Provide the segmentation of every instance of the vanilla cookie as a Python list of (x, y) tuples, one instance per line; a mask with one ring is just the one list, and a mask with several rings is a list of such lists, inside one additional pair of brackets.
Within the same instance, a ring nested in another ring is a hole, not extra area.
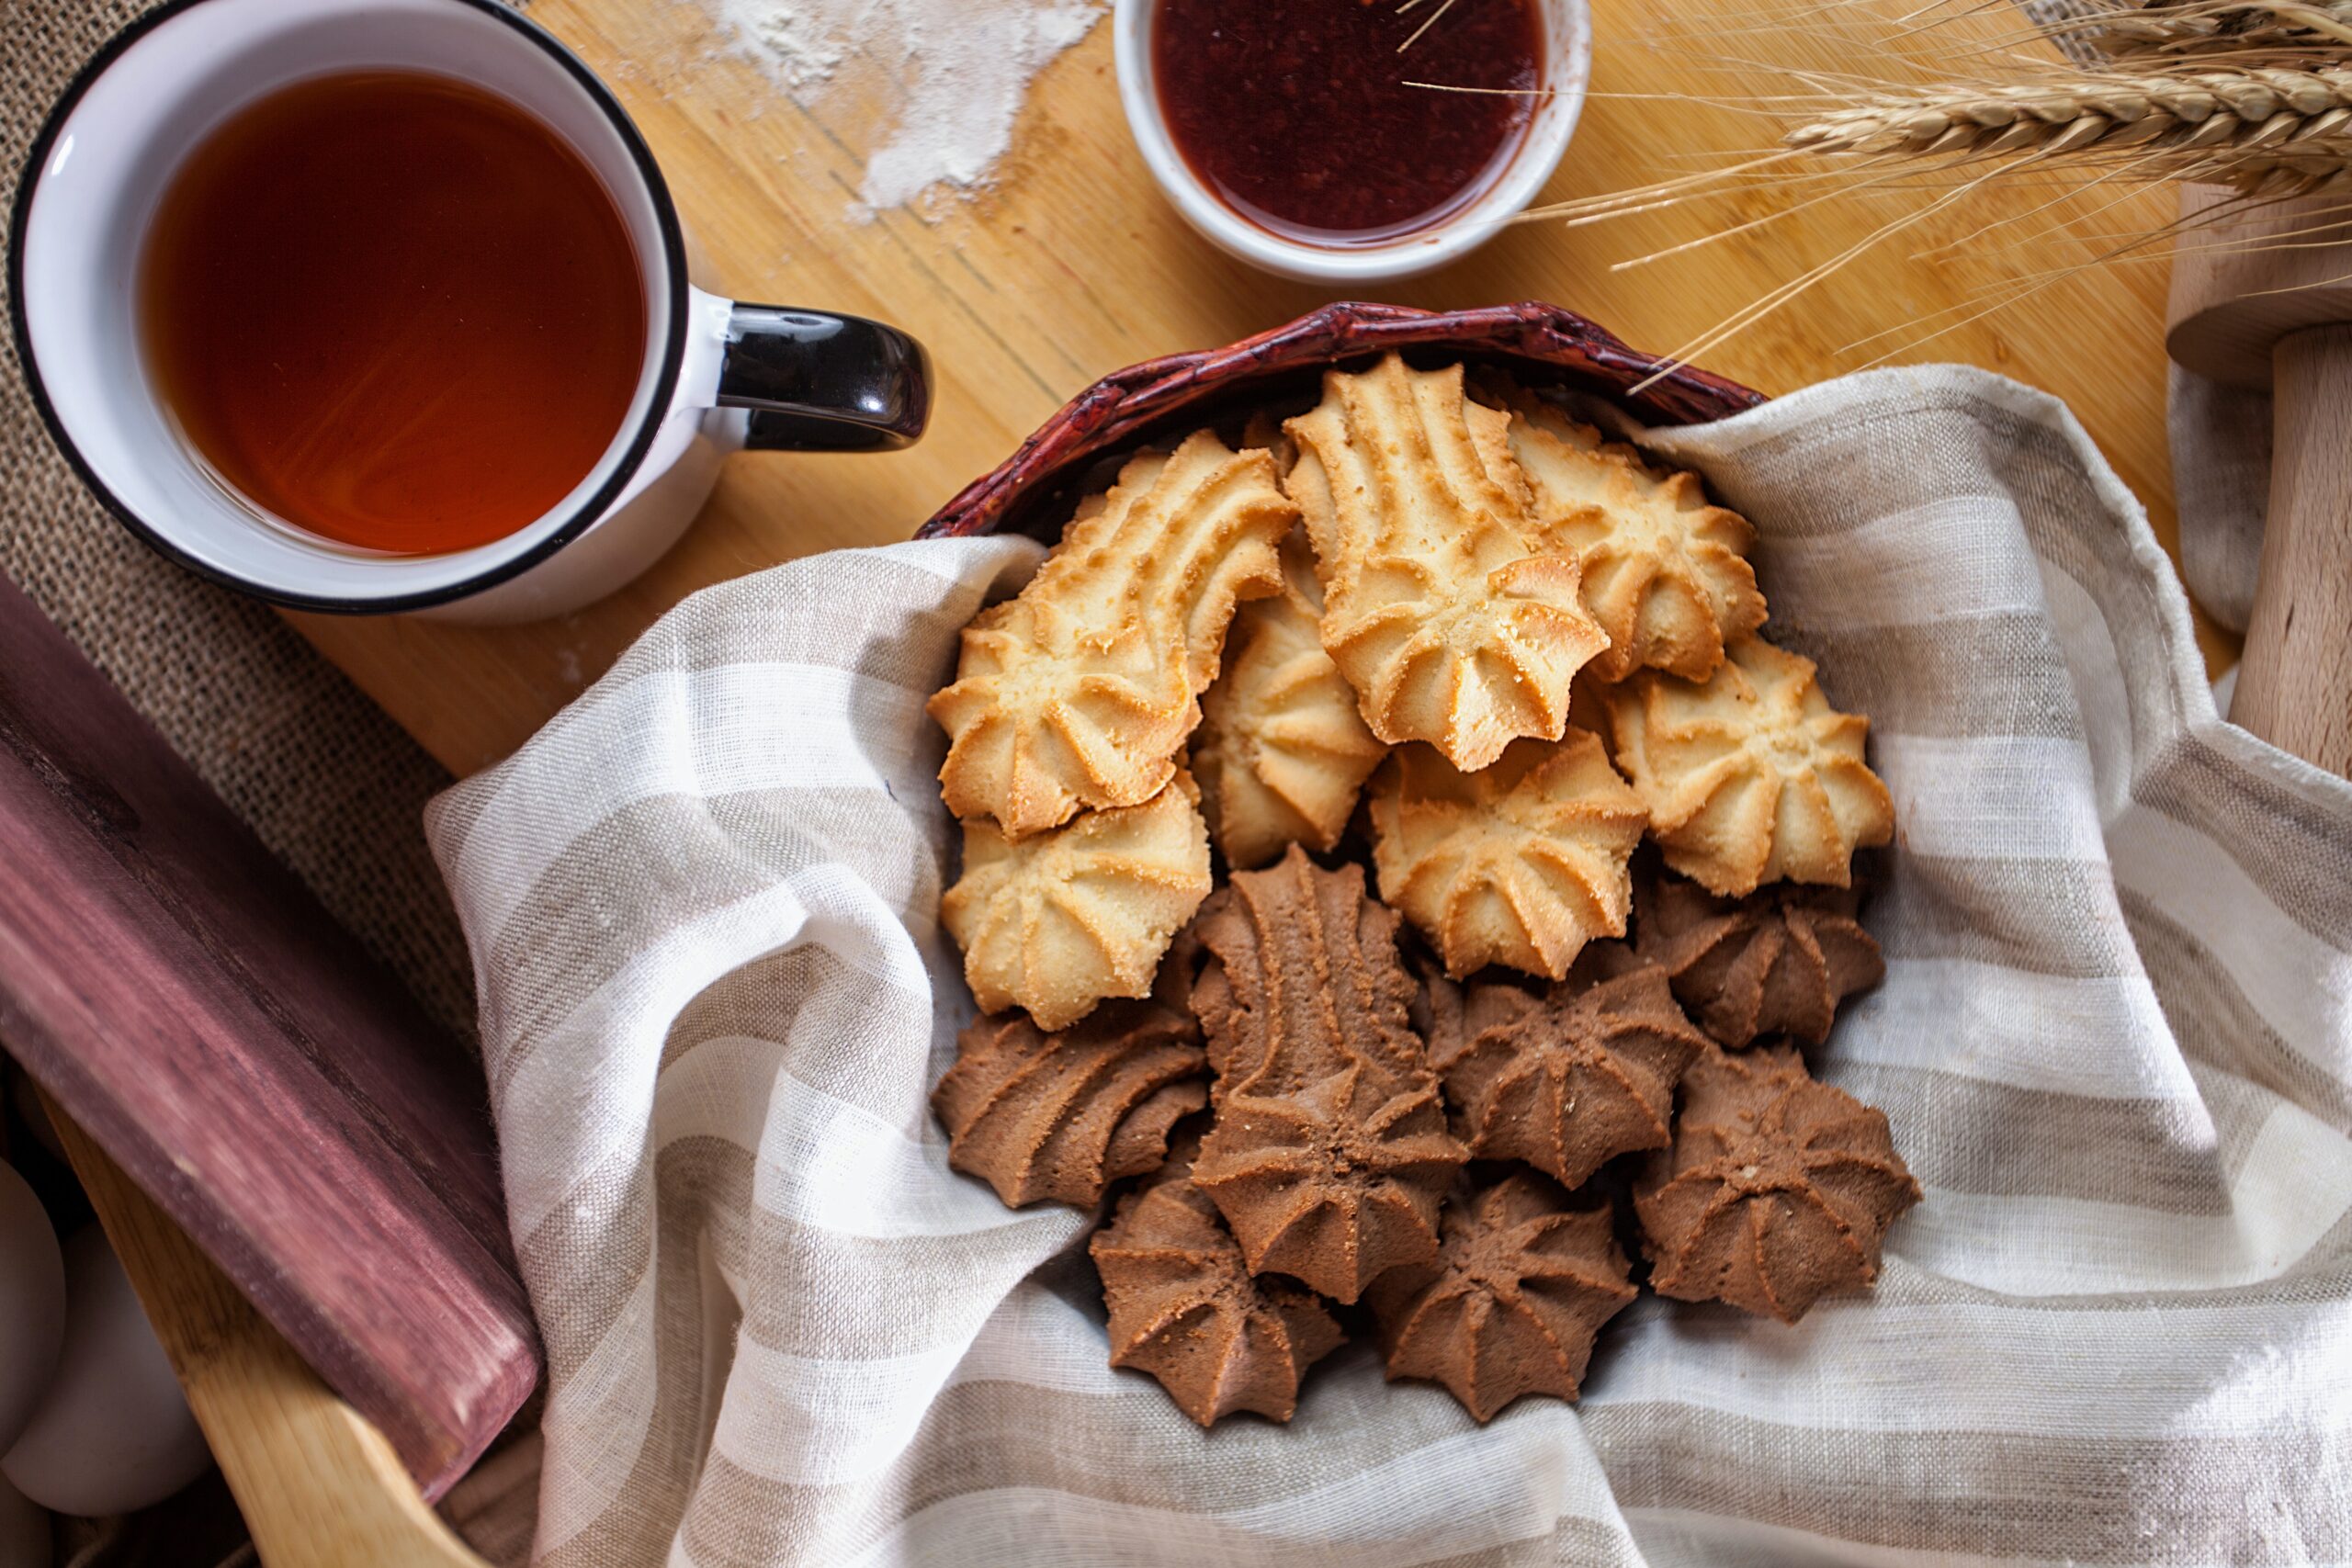
[(1056, 1032), (1074, 1023), (1105, 998), (1148, 996), (1157, 967), (1174, 936), (1209, 893), (1211, 883), (1208, 845), (1193, 780), (1180, 770), (1166, 788), (1143, 805), (1084, 813), (1064, 827), (1014, 842), (985, 819), (965, 823), (963, 875), (941, 898), (942, 920), (965, 954), (966, 977), (983, 1013), (1023, 1007), (1040, 1029)]
[(1541, 548), (1532, 537), (1528, 485), (1508, 448), (1509, 415), (1464, 400), (1461, 367), (1415, 372), (1393, 354), (1363, 374), (1327, 373), (1318, 407), (1284, 423), (1298, 453), (1283, 486), (1305, 512), (1325, 597), (1320, 639), (1356, 693), (1366, 725), (1384, 742), (1429, 741), (1462, 770), (1486, 767), (1516, 738), (1558, 739), (1566, 724), (1573, 676), (1609, 642), (1580, 599), (1579, 570), (1573, 554)]
[(1720, 896), (1742, 897), (1766, 882), (1784, 880), (1846, 887), (1855, 850), (1889, 841), (1894, 829), (1891, 796), (1864, 760), (1868, 720), (1833, 709), (1818, 685), (1813, 662), (1751, 636), (1728, 645), (1724, 664), (1702, 684), (1648, 671), (1604, 692), (1612, 724), (1615, 761), (1647, 807), (1667, 863)]
[(1099, 508), (1082, 506), (1037, 574), (1017, 597), (984, 611), (965, 628), (956, 681), (932, 697), (928, 710), (951, 737), (940, 778), (944, 799), (959, 818), (989, 818), (1014, 840), (1059, 826), (1081, 810), (1139, 805), (1165, 787), (1199, 712), (1195, 698), (1216, 679), (1227, 626), (1238, 603), (1278, 592), (1283, 582), (1275, 550), (1298, 516), (1277, 485), (1272, 457), (1261, 449), (1236, 454), (1204, 430), (1168, 455), (1147, 454), (1129, 462)]
[(1740, 514), (1709, 503), (1698, 476), (1688, 472), (1658, 473), (1631, 446), (1603, 441), (1599, 432), (1515, 388), (1509, 398), (1510, 449), (1531, 484), (1534, 529), (1544, 547), (1568, 551), (1579, 559), (1581, 598), (1611, 641), (1592, 661), (1592, 673), (1602, 682), (1618, 682), (1645, 666), (1702, 681), (1722, 662), (1726, 643), (1754, 631), (1766, 618), (1766, 604), (1748, 559), (1755, 531)]
[(1387, 751), (1363, 723), (1352, 691), (1317, 637), (1322, 604), (1306, 539), (1295, 531), (1283, 547), (1283, 592), (1243, 605), (1233, 622), (1223, 674), (1201, 699), (1204, 718), (1190, 745), (1190, 765), (1203, 789), (1203, 807), (1214, 840), (1234, 869), (1248, 870), (1277, 859), (1293, 841), (1328, 852), (1343, 833), (1363, 782)]
[(1439, 951), (1449, 974), (1460, 977), (1493, 963), (1558, 980), (1589, 941), (1624, 934), (1632, 899), (1629, 863), (1647, 819), (1640, 799), (1611, 766), (1598, 736), (1571, 728), (1561, 742), (1516, 741), (1491, 768), (1464, 774), (1425, 746), (1398, 749), (1370, 784), (1369, 812), (1381, 897), (1412, 921)]

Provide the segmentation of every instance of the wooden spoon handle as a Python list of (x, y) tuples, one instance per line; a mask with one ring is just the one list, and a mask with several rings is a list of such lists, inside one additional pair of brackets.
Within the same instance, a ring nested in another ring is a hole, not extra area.
[(2272, 473), (2257, 595), (2232, 705), (2231, 718), (2269, 741), (2341, 775), (2352, 775), (2352, 323), (2307, 328), (2279, 338), (2273, 351), (2275, 412)]

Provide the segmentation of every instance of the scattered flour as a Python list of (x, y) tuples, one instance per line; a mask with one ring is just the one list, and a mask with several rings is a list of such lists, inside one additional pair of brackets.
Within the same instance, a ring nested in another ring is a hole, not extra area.
[(821, 118), (831, 105), (889, 106), (880, 124), (828, 123), (865, 164), (858, 202), (865, 213), (964, 195), (982, 187), (1008, 148), (1029, 84), (1038, 70), (1085, 36), (1104, 11), (1098, 0), (704, 0), (784, 93)]

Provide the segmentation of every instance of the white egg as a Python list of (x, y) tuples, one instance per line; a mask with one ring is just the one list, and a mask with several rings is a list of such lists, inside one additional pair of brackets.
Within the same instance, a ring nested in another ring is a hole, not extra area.
[(66, 1330), (53, 1381), (20, 1436), (0, 1462), (0, 1472), (30, 1499), (59, 1513), (98, 1516), (128, 1512), (161, 1501), (204, 1472), (209, 1455), (169, 1363), (118, 1259), (95, 1224), (73, 1235), (63, 1248), (66, 1287)]
[(53, 1560), (52, 1530), (50, 1514), (0, 1478), (0, 1568), (51, 1568)]
[(63, 1335), (66, 1296), (63, 1268), (57, 1240), (42, 1204), (20, 1175), (6, 1164), (0, 1164), (0, 1452), (11, 1445), (31, 1415), (55, 1369)]

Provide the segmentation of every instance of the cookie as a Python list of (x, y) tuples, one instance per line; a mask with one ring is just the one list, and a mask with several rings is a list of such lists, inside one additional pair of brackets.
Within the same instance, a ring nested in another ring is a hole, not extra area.
[(1121, 1201), (1114, 1220), (1092, 1238), (1090, 1249), (1103, 1285), (1112, 1366), (1144, 1371), (1158, 1379), (1184, 1414), (1204, 1427), (1235, 1411), (1250, 1411), (1281, 1423), (1291, 1419), (1306, 1369), (1342, 1343), (1345, 1336), (1324, 1304), (1291, 1280), (1254, 1278), (1216, 1209), (1188, 1179), (1181, 1159), (1148, 1185)]
[(1583, 604), (1574, 556), (1539, 547), (1532, 537), (1528, 487), (1508, 448), (1509, 415), (1464, 400), (1461, 367), (1414, 372), (1393, 353), (1362, 374), (1327, 373), (1318, 407), (1283, 424), (1298, 451), (1283, 486), (1303, 509), (1325, 597), (1320, 639), (1356, 693), (1366, 725), (1383, 742), (1428, 741), (1465, 772), (1488, 766), (1515, 738), (1560, 738), (1577, 671), (1609, 644)]
[(1478, 1032), (1442, 1067), (1445, 1093), (1456, 1111), (1455, 1130), (1476, 1158), (1521, 1160), (1574, 1190), (1619, 1155), (1667, 1146), (1670, 1140), (1675, 1087), (1690, 1062), (1710, 1043), (1677, 1006), (1663, 969), (1647, 965), (1585, 988), (1557, 985), (1541, 1001)]
[(1283, 1272), (1344, 1303), (1386, 1269), (1434, 1257), (1440, 1204), (1467, 1153), (1447, 1132), (1445, 1106), (1409, 1015), (1413, 987), (1396, 953), (1394, 918), (1363, 896), (1361, 868), (1320, 871), (1295, 845), (1273, 869), (1236, 874), (1221, 903), (1195, 930), (1210, 958), (1193, 993), (1219, 1078), (1215, 1112), (1192, 1178), (1224, 1214), (1253, 1272)]
[(1181, 771), (1160, 793), (1143, 805), (1086, 813), (1061, 828), (1014, 842), (987, 820), (965, 823), (963, 875), (941, 898), (942, 920), (964, 953), (966, 977), (982, 1012), (1023, 1007), (1043, 1031), (1058, 1031), (1075, 1023), (1104, 998), (1145, 997), (1173, 937), (1211, 890), (1209, 852), (1193, 781)]
[(1081, 810), (1140, 805), (1165, 786), (1199, 714), (1196, 698), (1216, 677), (1227, 626), (1238, 603), (1281, 590), (1276, 547), (1298, 519), (1264, 451), (1230, 452), (1211, 432), (1199, 432), (1170, 454), (1133, 458), (1099, 509), (1081, 509), (1037, 573), (1017, 597), (985, 610), (965, 628), (956, 681), (932, 697), (927, 709), (951, 739), (940, 776), (943, 798), (959, 818), (991, 820), (1008, 840), (1020, 840), (1061, 825)]
[(1880, 984), (1886, 971), (1879, 945), (1856, 919), (1857, 897), (1850, 889), (1819, 889), (1784, 884), (1765, 887), (1744, 899), (1727, 902), (1680, 878), (1663, 874), (1637, 886), (1635, 932), (1639, 953), (1663, 965), (1681, 1003), (1714, 1040), (1726, 1047), (1744, 1048), (1760, 1036), (1785, 1035), (1816, 1045), (1825, 1043), (1844, 998)]
[(1241, 606), (1231, 626), (1222, 675), (1201, 698), (1203, 719), (1190, 744), (1189, 765), (1198, 780), (1213, 840), (1234, 869), (1250, 870), (1273, 861), (1293, 842), (1326, 852), (1338, 842), (1353, 811), (1363, 784), (1387, 752), (1361, 717), (1355, 694), (1319, 641), (1321, 598), (1305, 536), (1295, 532), (1283, 548), (1283, 592)]
[(1259, 1084), (1273, 1095), (1294, 1090), (1359, 1061), (1395, 1082), (1403, 1083), (1429, 1071), (1422, 1040), (1410, 1021), (1416, 987), (1397, 959), (1396, 914), (1365, 895), (1363, 869), (1351, 863), (1325, 871), (1295, 846), (1274, 867), (1236, 874), (1202, 908), (1189, 933), (1206, 955), (1191, 996), (1220, 1089)]
[(1512, 388), (1508, 394), (1510, 450), (1530, 482), (1534, 531), (1544, 547), (1568, 551), (1579, 560), (1581, 599), (1611, 642), (1591, 662), (1592, 674), (1601, 682), (1618, 682), (1640, 668), (1658, 668), (1690, 680), (1704, 680), (1723, 661), (1726, 644), (1757, 630), (1768, 611), (1748, 558), (1755, 530), (1740, 514), (1710, 503), (1696, 474), (1654, 470), (1633, 447), (1603, 440), (1598, 431)]
[(1634, 1202), (1654, 1269), (1650, 1284), (1662, 1294), (1685, 1300), (1721, 1300), (1744, 1310), (1793, 1324), (1821, 1295), (1865, 1290), (1877, 1278), (1883, 1235), (1894, 1219), (1921, 1199), (1920, 1189), (1893, 1148), (1885, 1115), (1811, 1077), (1793, 1048), (1759, 1048), (1736, 1055), (1711, 1048), (1697, 1058), (1683, 1077), (1683, 1102), (1671, 1147), (1651, 1156), (1634, 1188)]
[(1286, 1093), (1238, 1086), (1221, 1098), (1193, 1177), (1227, 1218), (1253, 1273), (1283, 1273), (1342, 1303), (1353, 1303), (1374, 1279), (1392, 1268), (1427, 1260), (1437, 1252), (1439, 1212), (1444, 1193), (1468, 1156), (1447, 1130), (1444, 1104), (1429, 1075), (1396, 1085), (1359, 1062)]
[(1574, 1401), (1601, 1325), (1636, 1297), (1608, 1209), (1572, 1210), (1561, 1191), (1542, 1178), (1521, 1173), (1453, 1202), (1446, 1211), (1440, 1257), (1431, 1266), (1396, 1270), (1375, 1284), (1370, 1295), (1391, 1380), (1423, 1379), (1442, 1383), (1482, 1424), (1525, 1393), (1542, 1393)]
[(987, 1180), (1009, 1207), (1049, 1199), (1089, 1208), (1101, 1201), (1110, 1183), (1160, 1168), (1175, 1124), (1207, 1104), (1207, 1069), (1197, 1024), (1190, 1013), (1155, 998), (1107, 1003), (1068, 1030), (1048, 1033), (1020, 1011), (982, 1017), (965, 1028), (959, 1038), (957, 1059), (934, 1089), (931, 1104), (950, 1137), (950, 1167)]
[(1750, 636), (1728, 646), (1724, 663), (1703, 683), (1648, 671), (1602, 693), (1611, 713), (1616, 762), (1646, 807), (1667, 864), (1719, 895), (1738, 897), (1778, 879), (1846, 887), (1856, 849), (1888, 842), (1894, 829), (1889, 791), (1864, 761), (1868, 720), (1831, 709), (1810, 660)]
[(1557, 743), (1519, 740), (1486, 771), (1464, 774), (1428, 747), (1402, 747), (1390, 757), (1369, 786), (1368, 813), (1382, 898), (1408, 918), (1439, 951), (1449, 973), (1460, 977), (1492, 963), (1555, 979), (1562, 977), (1589, 941), (1624, 934), (1632, 899), (1629, 863), (1648, 818), (1641, 799), (1614, 771), (1598, 737), (1573, 728)]

